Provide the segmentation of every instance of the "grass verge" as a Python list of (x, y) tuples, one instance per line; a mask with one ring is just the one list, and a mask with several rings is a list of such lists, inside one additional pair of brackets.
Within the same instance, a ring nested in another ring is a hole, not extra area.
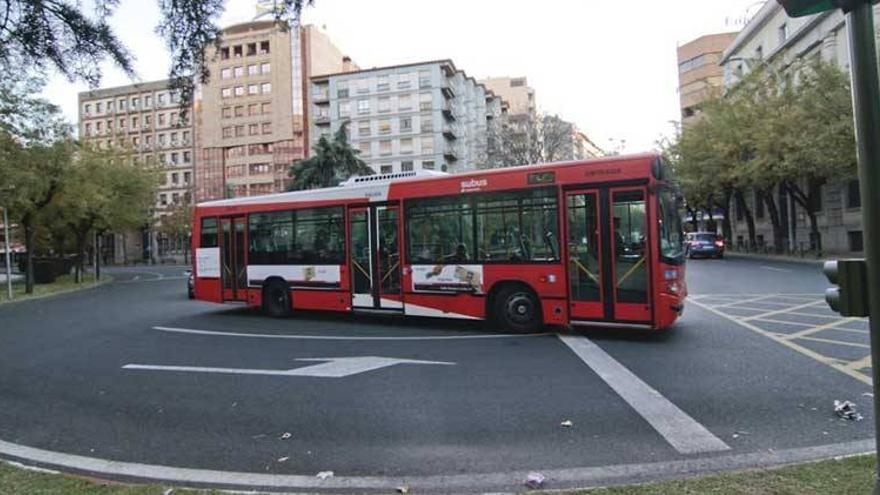
[[(33, 294), (25, 294), (25, 283), (17, 281), (13, 283), (13, 301), (18, 301), (49, 296), (55, 294), (90, 288), (111, 281), (112, 277), (106, 274), (102, 274), (102, 279), (96, 283), (93, 279), (93, 275), (86, 273), (83, 283), (76, 284), (74, 275), (64, 275), (57, 278), (54, 282), (47, 284), (35, 284)], [(6, 298), (6, 292), (5, 283), (0, 289), (0, 304), (9, 302)]]
[[(567, 493), (590, 495), (695, 495), (699, 494), (730, 495), (796, 495), (817, 494), (844, 495), (867, 494), (871, 492), (875, 462), (873, 454), (790, 466), (777, 469), (758, 470), (647, 484), (643, 485), (602, 488)], [(0, 494), (56, 494), (101, 495), (111, 494), (128, 495), (162, 495), (168, 490), (168, 486), (152, 485), (129, 485), (105, 482), (82, 477), (24, 469), (8, 463), (0, 463)], [(217, 491), (174, 489), (174, 495), (222, 493)]]

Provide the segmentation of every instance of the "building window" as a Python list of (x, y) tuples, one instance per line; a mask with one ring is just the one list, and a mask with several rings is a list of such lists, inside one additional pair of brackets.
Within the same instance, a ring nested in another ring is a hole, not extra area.
[(270, 63), (266, 62), (261, 64), (261, 73), (264, 74), (268, 74), (271, 72), (271, 68)]
[(350, 115), (350, 102), (346, 101), (344, 102), (339, 102), (337, 108), (339, 117), (346, 117)]
[(789, 32), (788, 31), (788, 27), (787, 23), (782, 23), (778, 29), (778, 39), (780, 44), (782, 44), (786, 42), (787, 41)]
[(103, 113), (103, 104), (100, 102), (95, 103), (96, 113), (100, 114)]
[(91, 104), (85, 104), (84, 107), (84, 111), (85, 115), (90, 115), (91, 113)]
[(755, 50), (755, 58), (759, 60), (762, 60), (763, 58), (763, 47), (759, 45)]
[(228, 98), (232, 96), (232, 89), (228, 87), (221, 89), (221, 97), (224, 98)]
[(419, 89), (427, 88), (431, 86), (431, 75), (430, 71), (419, 71)]
[(243, 86), (237, 86), (234, 88), (234, 92), (235, 96), (243, 96), (245, 91), (245, 90)]
[(243, 56), (243, 47), (240, 45), (235, 45), (237, 46), (233, 46), (232, 53), (233, 57), (235, 58), (239, 58)]
[(262, 132), (264, 135), (273, 133), (272, 132), (272, 128), (271, 123), (267, 122), (265, 122), (261, 124)]
[(152, 117), (149, 115), (145, 115), (144, 118), (144, 125), (147, 129), (148, 128), (152, 125)]
[(409, 89), (412, 84), (411, 78), (411, 74), (401, 74), (398, 79), (397, 86), (398, 89)]
[(171, 180), (172, 184), (177, 185), (179, 181), (179, 174), (177, 173), (172, 173), (171, 176)]
[(248, 115), (250, 116), (254, 116), (259, 115), (259, 105), (255, 103), (253, 104), (248, 105)]
[(388, 77), (387, 75), (385, 76), (379, 76), (377, 84), (377, 91), (381, 92), (388, 91), (390, 88)]
[(863, 231), (848, 231), (848, 238), (849, 250), (853, 252), (861, 252), (864, 250), (863, 235)]
[(100, 134), (103, 130), (103, 122), (99, 122), (101, 121), (97, 122), (96, 123), (96, 133)]
[(244, 106), (236, 106), (234, 109), (235, 118), (236, 117), (240, 117), (244, 116)]
[(152, 105), (152, 98), (150, 95), (146, 95), (145, 97), (144, 95), (144, 105), (146, 108), (150, 108)]
[(380, 173), (383, 174), (389, 174), (393, 172), (393, 165), (390, 164), (380, 165)]
[(268, 115), (272, 113), (271, 108), (271, 104), (269, 103), (262, 103), (261, 106), (261, 113), (264, 115)]
[(220, 49), (221, 60), (225, 60), (229, 59), (230, 55), (230, 50), (228, 47), (224, 47)]
[(254, 95), (259, 94), (259, 88), (257, 84), (252, 84), (248, 85), (248, 94), (250, 95)]
[(358, 113), (361, 114), (366, 114), (370, 112), (370, 101), (365, 99), (358, 101)]
[(861, 208), (861, 202), (859, 184), (859, 180), (852, 180), (848, 182), (847, 189), (847, 208)]
[(269, 54), (270, 52), (270, 45), (269, 41), (262, 41), (260, 44), (260, 48), (259, 53), (262, 54)]
[(162, 206), (166, 206), (168, 203), (167, 199), (167, 195), (163, 193), (164, 194), (160, 194), (160, 203)]
[(419, 97), (420, 105), (419, 107), (421, 111), (428, 111), (432, 110), (433, 106), (432, 101), (432, 95), (429, 93), (420, 93)]
[(259, 125), (257, 124), (250, 124), (248, 127), (248, 131), (249, 135), (258, 135), (259, 133)]
[(400, 95), (398, 98), (398, 109), (401, 111), (410, 110), (412, 107), (412, 99), (411, 95)]
[(186, 185), (190, 184), (191, 178), (191, 172), (184, 172), (183, 181), (184, 179), (184, 184)]
[(271, 93), (271, 83), (267, 83), (262, 83), (261, 88), (263, 94), (267, 94)]
[(385, 113), (390, 112), (391, 107), (390, 102), (390, 98), (386, 97), (382, 97), (384, 98), (379, 98), (378, 103), (378, 113)]
[(186, 151), (184, 152), (183, 153), (183, 162), (186, 163), (190, 163), (191, 161), (191, 156), (190, 152)]
[(392, 151), (392, 140), (383, 140), (379, 142), (379, 154), (383, 156), (391, 155)]
[(421, 154), (434, 154), (434, 140), (433, 136), (425, 136), (421, 138)]
[(222, 134), (224, 138), (231, 138), (233, 134), (232, 127), (224, 127), (222, 130)]
[(179, 155), (177, 152), (173, 152), (172, 154), (171, 152), (171, 162), (176, 165), (179, 164)]
[(413, 161), (402, 161), (401, 164), (401, 171), (404, 172), (414, 171)]
[(161, 93), (157, 95), (157, 104), (160, 105), (164, 105), (165, 103), (165, 94), (163, 93)]
[(358, 137), (366, 137), (370, 136), (371, 132), (371, 126), (370, 121), (358, 121)]
[(413, 154), (413, 138), (404, 138), (400, 140), (400, 154)]
[(188, 144), (189, 143), (190, 135), (189, 131), (183, 131), (182, 134), (182, 139), (184, 144)]
[(412, 132), (412, 117), (401, 117), (400, 120), (400, 133), (407, 133)]
[(223, 107), (222, 110), (222, 118), (231, 118), (232, 116), (232, 108), (230, 107)]
[(243, 125), (239, 125), (241, 126), (235, 126), (235, 136), (238, 137), (243, 137), (245, 134), (245, 130)]
[(823, 204), (822, 197), (823, 189), (822, 184), (813, 184), (810, 189), (811, 205), (814, 212), (821, 212), (823, 209)]
[(118, 102), (118, 107), (120, 111), (125, 111), (126, 109), (127, 100), (123, 99), (120, 99)]
[(428, 114), (423, 114), (425, 115), (421, 115), (420, 122), (420, 133), (428, 133), (433, 132), (433, 121), (432, 116)]
[(161, 127), (165, 126), (165, 114), (158, 114), (157, 117), (157, 126)]
[(378, 121), (378, 133), (382, 135), (391, 134), (391, 124), (390, 120), (385, 119)]
[(368, 80), (364, 78), (365, 79), (360, 79), (356, 81), (357, 87), (357, 93), (362, 94), (368, 93), (369, 91), (369, 84)]
[(139, 107), (140, 101), (141, 100), (137, 97), (133, 97), (131, 100), (131, 108), (135, 109)]
[(337, 97), (340, 98), (348, 98), (349, 96), (349, 89), (343, 84), (346, 84), (341, 82), (337, 84)]
[(358, 146), (359, 152), (360, 150), (360, 155), (364, 157), (369, 157), (371, 154), (371, 144), (369, 141), (359, 142)]
[(113, 101), (109, 101), (108, 103), (107, 101), (107, 112), (113, 112), (114, 110), (114, 103)]
[(159, 134), (157, 138), (157, 142), (159, 146), (164, 147), (166, 143), (166, 135), (164, 134)]
[(423, 161), (422, 164), (422, 169), (427, 170), (435, 170), (435, 162), (433, 161)]

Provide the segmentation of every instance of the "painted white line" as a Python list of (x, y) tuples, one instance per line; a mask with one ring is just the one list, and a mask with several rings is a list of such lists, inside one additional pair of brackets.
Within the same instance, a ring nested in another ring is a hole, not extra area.
[(520, 338), (552, 335), (549, 333), (527, 334), (478, 334), (439, 336), (402, 336), (398, 337), (382, 336), (350, 336), (271, 334), (248, 333), (217, 331), (159, 326), (154, 326), (153, 329), (164, 332), (221, 337), (235, 337), (277, 339), (310, 340), (370, 341), (416, 341), (449, 340), (485, 339), (508, 338)]
[(791, 272), (791, 270), (790, 269), (786, 269), (768, 266), (763, 266), (763, 265), (759, 267), (768, 270), (780, 272)]
[(450, 362), (428, 361), (391, 358), (375, 356), (359, 356), (357, 357), (327, 358), (300, 358), (296, 361), (323, 362), (319, 364), (299, 368), (283, 370), (230, 368), (179, 366), (128, 364), (121, 368), (131, 370), (167, 371), (228, 374), (296, 377), (341, 378), (402, 364), (453, 365), (457, 363)]
[(691, 303), (698, 307), (711, 312), (734, 323), (753, 331), (763, 336), (771, 339), (801, 354), (809, 357), (821, 363), (831, 367), (871, 387), (872, 383), (871, 378), (859, 372), (849, 368), (838, 360), (828, 357), (804, 347), (794, 342), (778, 336), (774, 332), (769, 332), (747, 321), (728, 314), (696, 301), (691, 301)]
[(730, 450), (729, 446), (622, 365), (594, 343), (585, 337), (560, 335), (559, 338), (586, 364), (598, 375), (680, 453), (689, 454)]

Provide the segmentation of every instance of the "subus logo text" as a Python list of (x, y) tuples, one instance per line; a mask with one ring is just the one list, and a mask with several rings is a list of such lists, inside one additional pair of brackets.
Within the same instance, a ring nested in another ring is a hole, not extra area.
[(486, 179), (470, 179), (472, 180), (461, 181), (461, 190), (473, 189), (487, 186), (488, 182)]

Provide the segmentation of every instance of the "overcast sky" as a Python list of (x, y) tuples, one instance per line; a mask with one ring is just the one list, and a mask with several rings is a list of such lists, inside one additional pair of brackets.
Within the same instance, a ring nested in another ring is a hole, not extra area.
[[(659, 136), (672, 133), (669, 122), (679, 118), (678, 108), (676, 47), (706, 33), (740, 30), (745, 17), (757, 11), (764, 1), (746, 0), (632, 0), (628, 1), (570, 0), (514, 1), (502, 0), (318, 0), (304, 13), (304, 21), (325, 27), (334, 42), (364, 68), (450, 57), (458, 68), (479, 79), (488, 76), (525, 76), (536, 92), (539, 109), (573, 121), (602, 148), (615, 148), (625, 139), (625, 151), (637, 152), (653, 148)], [(166, 78), (169, 63), (163, 43), (153, 31), (160, 17), (154, 0), (123, 0), (111, 22), (117, 34), (136, 57), (135, 67), (140, 81)], [(72, 123), (76, 120), (77, 93), (89, 88), (53, 76), (46, 90), (46, 97), (61, 106)], [(255, 13), (255, 0), (229, 0), (220, 25), (250, 20)], [(130, 84), (130, 80), (110, 65), (105, 65), (102, 87)]]

